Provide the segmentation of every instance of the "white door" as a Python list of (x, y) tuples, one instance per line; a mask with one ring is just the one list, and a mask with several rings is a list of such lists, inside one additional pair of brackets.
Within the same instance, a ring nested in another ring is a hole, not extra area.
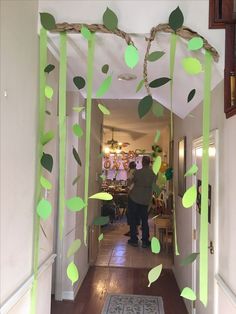
[[(195, 303), (195, 310), (193, 307), (193, 314), (217, 314), (217, 307), (216, 292), (217, 286), (215, 278), (215, 274), (217, 273), (218, 263), (218, 206), (218, 160), (219, 156), (218, 141), (218, 131), (216, 130), (211, 133), (210, 137), (209, 160), (209, 214), (208, 220), (209, 232), (208, 234), (209, 238), (208, 247), (209, 245), (208, 256), (208, 264), (209, 268), (208, 279), (209, 284), (208, 289), (208, 303), (206, 308), (198, 299)], [(199, 252), (199, 242), (200, 220), (200, 204), (201, 182), (202, 160), (202, 137), (193, 142), (193, 161), (198, 167), (198, 173), (192, 178), (197, 187), (198, 192), (198, 196), (196, 204), (193, 209), (193, 233), (195, 236), (193, 240), (193, 252)], [(199, 297), (199, 257), (193, 264), (192, 270), (193, 276), (193, 289)]]

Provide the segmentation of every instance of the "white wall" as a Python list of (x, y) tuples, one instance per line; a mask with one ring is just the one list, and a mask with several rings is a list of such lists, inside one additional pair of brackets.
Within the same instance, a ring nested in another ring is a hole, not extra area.
[[(236, 295), (236, 272), (234, 267), (236, 259), (235, 245), (234, 240), (236, 235), (236, 231), (234, 221), (236, 220), (235, 205), (235, 184), (236, 170), (235, 161), (236, 147), (235, 143), (236, 129), (236, 116), (226, 120), (223, 107), (223, 83), (220, 83), (212, 93), (211, 129), (219, 129), (220, 164), (219, 211), (219, 219), (220, 223), (219, 232), (219, 273), (223, 278), (227, 284), (233, 291)], [(192, 287), (192, 272), (191, 265), (182, 267), (179, 264), (181, 259), (191, 253), (192, 249), (192, 214), (191, 209), (187, 209), (183, 208), (180, 197), (176, 195), (177, 227), (179, 248), (181, 256), (175, 258), (175, 272), (178, 284), (181, 289), (187, 286)], [(187, 169), (192, 165), (192, 141), (202, 135), (202, 103), (192, 113), (194, 117), (188, 117), (183, 120), (175, 117), (175, 169), (178, 169), (177, 164), (177, 144), (179, 139), (184, 136), (187, 136)], [(223, 304), (230, 301), (220, 288), (218, 297), (219, 301), (219, 314), (231, 314), (236, 313), (236, 308), (234, 304), (234, 310), (227, 312)], [(187, 187), (191, 186), (191, 178), (187, 178)], [(191, 307), (190, 302), (185, 302), (190, 312)], [(177, 192), (177, 172), (175, 178), (175, 187)]]

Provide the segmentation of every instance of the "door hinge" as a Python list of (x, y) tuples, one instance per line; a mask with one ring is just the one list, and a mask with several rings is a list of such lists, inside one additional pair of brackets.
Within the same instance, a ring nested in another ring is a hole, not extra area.
[(193, 240), (196, 240), (197, 238), (197, 230), (195, 229), (193, 229)]

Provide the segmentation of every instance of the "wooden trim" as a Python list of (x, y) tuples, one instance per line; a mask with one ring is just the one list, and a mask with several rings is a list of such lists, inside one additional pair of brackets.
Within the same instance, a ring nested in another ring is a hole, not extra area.
[(209, 29), (221, 29), (225, 28), (225, 26), (223, 22), (219, 22), (221, 21), (217, 18), (217, 4), (216, 0), (209, 0)]
[(225, 24), (229, 23), (234, 24), (235, 22), (235, 18), (233, 12), (233, 0), (222, 0), (222, 16), (219, 16), (219, 10), (220, 12), (219, 5), (219, 0), (209, 0), (209, 29), (221, 29), (225, 28)]

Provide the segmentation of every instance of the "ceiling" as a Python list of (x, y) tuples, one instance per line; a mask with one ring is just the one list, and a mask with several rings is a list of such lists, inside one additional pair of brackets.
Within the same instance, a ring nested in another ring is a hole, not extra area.
[[(224, 53), (224, 30), (208, 30), (208, 1), (175, 1), (171, 0), (159, 1), (83, 1), (76, 0), (71, 1), (41, 0), (39, 4), (39, 12), (48, 12), (54, 15), (57, 22), (67, 22), (102, 23), (102, 16), (107, 6), (116, 12), (119, 19), (119, 28), (129, 33), (139, 51), (140, 59), (139, 64), (132, 70), (126, 66), (123, 57), (126, 46), (125, 41), (111, 34), (97, 34), (95, 51), (93, 95), (95, 99), (96, 91), (105, 77), (101, 70), (102, 65), (108, 62), (113, 79), (111, 88), (105, 95), (104, 99), (140, 99), (147, 95), (144, 87), (139, 93), (135, 92), (138, 82), (142, 79), (143, 67), (143, 61), (146, 48), (145, 38), (152, 27), (158, 24), (167, 22), (170, 12), (179, 5), (185, 16), (185, 25), (197, 31), (202, 35), (219, 51), (221, 58), (219, 63), (214, 65), (212, 79), (212, 89), (223, 79)], [(191, 55), (198, 57), (203, 61), (203, 53), (192, 53), (187, 50), (185, 40), (179, 39), (176, 52), (176, 61), (174, 77), (174, 91), (173, 112), (183, 119), (203, 100), (203, 83), (204, 73), (194, 76), (190, 76), (184, 72), (181, 63), (182, 58)], [(79, 34), (69, 34), (68, 39), (68, 90), (75, 90), (73, 83), (73, 77), (78, 75), (86, 78), (87, 41)], [(155, 62), (149, 63), (148, 70), (149, 81), (162, 76), (169, 76), (169, 58), (170, 34), (159, 34), (153, 43), (151, 51), (161, 50), (166, 53), (161, 59)], [(165, 86), (152, 90), (153, 97), (166, 107), (170, 109), (170, 87), (168, 83)], [(57, 58), (59, 54), (59, 34), (50, 34), (49, 43), (50, 49)], [(124, 73), (132, 73), (137, 76), (137, 80), (127, 82), (118, 80), (117, 76)], [(189, 105), (186, 100), (189, 92), (194, 88), (197, 90), (196, 95)], [(81, 92), (86, 99), (86, 88)]]

